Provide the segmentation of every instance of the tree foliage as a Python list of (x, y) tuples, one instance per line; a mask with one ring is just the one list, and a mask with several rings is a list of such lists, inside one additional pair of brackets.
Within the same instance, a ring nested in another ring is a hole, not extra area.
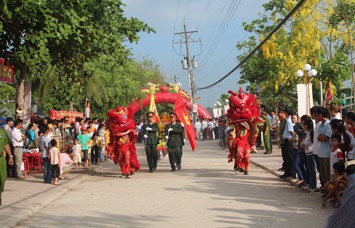
[[(123, 41), (137, 42), (139, 38), (138, 32), (155, 32), (152, 28), (136, 18), (126, 18), (122, 9), (123, 3), (119, 0), (64, 0), (60, 1), (54, 0), (12, 0), (10, 1), (0, 1), (0, 56), (4, 57), (15, 65), (16, 75), (18, 82), (29, 81), (37, 81), (37, 87), (41, 89), (40, 96), (48, 95), (48, 84), (44, 83), (50, 78), (55, 91), (59, 93), (64, 86), (70, 91), (61, 91), (61, 97), (66, 98), (68, 93), (71, 99), (75, 94), (85, 95), (85, 90), (96, 95), (104, 88), (100, 85), (100, 77), (92, 69), (92, 64), (103, 56), (110, 56), (111, 64), (121, 66), (129, 59), (130, 51), (123, 46)], [(101, 96), (95, 96), (97, 102), (103, 101)]]
[[(313, 79), (315, 94), (317, 99), (319, 92), (319, 80), (334, 83), (336, 87), (340, 87), (343, 81), (349, 78), (349, 72), (347, 66), (348, 62), (346, 55), (347, 48), (340, 42), (335, 42), (342, 38), (334, 35), (338, 30), (332, 28), (330, 31), (327, 25), (333, 8), (333, 1), (329, 0), (318, 1), (316, 0), (310, 0), (305, 3), (286, 24), (274, 34), (248, 62), (242, 66), (241, 75), (241, 83), (249, 83), (248, 89), (252, 92), (261, 92), (262, 96), (263, 102), (273, 105), (280, 103), (292, 104), (297, 101), (296, 88), (296, 84), (302, 82), (296, 77), (295, 72), (299, 69), (303, 69), (304, 64), (308, 63), (319, 72), (317, 77)], [(242, 59), (250, 50), (254, 48), (259, 41), (264, 39), (270, 32), (298, 2), (292, 0), (272, 0), (263, 5), (266, 12), (260, 18), (248, 23), (243, 23), (244, 30), (254, 34), (246, 41), (240, 42), (236, 45), (239, 50), (244, 50), (245, 54), (238, 56), (238, 59)], [(332, 52), (332, 56), (326, 54)]]

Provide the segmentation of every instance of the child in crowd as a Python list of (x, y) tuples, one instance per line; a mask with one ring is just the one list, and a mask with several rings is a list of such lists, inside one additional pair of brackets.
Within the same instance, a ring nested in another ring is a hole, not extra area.
[(67, 179), (67, 176), (69, 172), (72, 168), (72, 164), (73, 162), (70, 156), (73, 152), (73, 151), (70, 147), (69, 149), (64, 152), (64, 150), (60, 155), (60, 179)]
[(316, 172), (316, 165), (315, 157), (313, 153), (314, 133), (313, 121), (312, 120), (309, 116), (305, 115), (301, 118), (302, 127), (303, 126), (304, 127), (306, 135), (303, 139), (300, 144), (300, 147), (304, 150), (306, 157), (306, 179), (307, 185), (303, 187), (303, 191), (304, 190), (309, 193), (313, 190), (314, 191), (315, 191), (317, 187)]
[(71, 148), (72, 148), (73, 144), (73, 140), (71, 136), (69, 135), (67, 135), (65, 139), (65, 144), (64, 149), (67, 150)]
[(51, 167), (51, 171), (53, 180), (52, 184), (54, 185), (58, 185), (59, 183), (60, 169), (59, 164), (60, 166), (60, 152), (58, 147), (57, 146), (57, 141), (54, 139), (53, 138), (50, 142), (51, 147), (49, 151), (49, 156)]
[(105, 128), (104, 136), (105, 140), (105, 145), (104, 143), (105, 148), (103, 148), (104, 156), (104, 157), (106, 161), (109, 157), (108, 152), (107, 153), (106, 148), (110, 142), (110, 134), (108, 128)]
[(81, 168), (82, 158), (82, 148), (80, 144), (79, 145), (79, 140), (77, 139), (74, 140), (74, 144), (72, 148), (72, 149), (74, 153), (73, 154), (74, 159), (75, 169)]
[(93, 125), (93, 121), (89, 121), (88, 124), (87, 130), (88, 130), (87, 134), (88, 134), (91, 139), (96, 132), (96, 129)]
[(333, 200), (334, 206), (339, 206), (341, 202), (341, 198), (340, 194), (344, 191), (347, 185), (347, 181), (344, 176), (345, 166), (343, 161), (340, 161), (333, 164), (333, 172), (335, 175), (335, 179), (336, 180), (325, 183), (326, 193), (322, 202), (322, 208), (326, 208), (327, 200), (332, 198)]
[(101, 124), (99, 124), (97, 132), (98, 132), (99, 136), (100, 137), (102, 142), (102, 146), (100, 150), (99, 156), (100, 162), (103, 162), (105, 159), (105, 151), (106, 145), (105, 132), (106, 128), (105, 125)]
[(331, 137), (332, 151), (330, 155), (330, 176), (331, 176), (330, 180), (335, 181), (335, 175), (333, 167), (334, 164), (339, 161), (343, 161), (344, 159), (343, 153), (339, 147), (340, 147), (341, 141), (341, 135), (337, 134), (333, 134)]
[(102, 147), (102, 142), (101, 137), (97, 136), (99, 135), (95, 133), (92, 137), (90, 141), (89, 142), (89, 146), (91, 149), (91, 164), (94, 165), (98, 165), (99, 154)]
[(89, 169), (89, 144), (90, 138), (88, 134), (87, 133), (87, 128), (83, 126), (81, 128), (81, 135), (80, 133), (77, 137), (78, 141), (81, 146), (82, 151), (83, 155), (84, 169)]

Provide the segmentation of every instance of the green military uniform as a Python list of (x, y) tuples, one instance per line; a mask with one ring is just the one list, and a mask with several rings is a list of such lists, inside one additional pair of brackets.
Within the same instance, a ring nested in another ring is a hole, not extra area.
[(271, 151), (270, 139), (270, 135), (271, 125), (269, 120), (266, 116), (265, 119), (265, 123), (264, 123), (262, 131), (263, 131), (264, 140), (265, 150), (266, 150), (265, 153), (269, 154), (273, 151)]
[[(176, 171), (176, 168), (181, 169), (182, 148), (183, 144), (182, 133), (183, 135), (183, 128), (181, 124), (179, 123), (170, 123), (166, 125), (165, 129), (165, 133), (167, 140), (168, 154), (169, 152), (169, 159), (172, 171)], [(171, 131), (168, 130), (171, 129)]]
[(5, 150), (5, 146), (8, 145), (9, 145), (9, 140), (7, 132), (2, 128), (0, 128), (0, 206), (1, 204), (1, 195), (4, 189), (5, 184), (7, 177), (7, 167)]
[(149, 166), (149, 171), (151, 172), (155, 171), (157, 167), (158, 157), (157, 145), (159, 142), (158, 133), (160, 130), (158, 124), (154, 122), (150, 123), (148, 123), (143, 126), (144, 132), (143, 130), (145, 141), (145, 148), (148, 166)]

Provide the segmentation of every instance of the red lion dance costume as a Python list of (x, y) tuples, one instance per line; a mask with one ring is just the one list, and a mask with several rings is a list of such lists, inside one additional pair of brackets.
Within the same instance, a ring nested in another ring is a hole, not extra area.
[(228, 146), (230, 153), (228, 156), (228, 162), (232, 162), (234, 158), (234, 171), (244, 172), (245, 175), (247, 175), (250, 162), (250, 156), (251, 146), (255, 142), (257, 135), (257, 123), (259, 120), (260, 112), (256, 104), (255, 99), (253, 95), (246, 92), (241, 89), (236, 93), (230, 90), (227, 92), (231, 94), (229, 99), (229, 103), (230, 109), (227, 111), (229, 115), (230, 119), (229, 125), (230, 127), (230, 133), (228, 136)]
[(135, 129), (136, 125), (132, 118), (129, 118), (129, 112), (127, 108), (119, 106), (115, 110), (111, 110), (107, 113), (108, 121), (108, 128), (110, 132), (110, 142), (108, 146), (108, 151), (110, 155), (110, 159), (114, 161), (115, 164), (119, 164), (122, 172), (122, 177), (129, 178), (129, 175), (140, 169), (140, 165), (137, 158), (135, 143), (137, 138), (137, 135)]

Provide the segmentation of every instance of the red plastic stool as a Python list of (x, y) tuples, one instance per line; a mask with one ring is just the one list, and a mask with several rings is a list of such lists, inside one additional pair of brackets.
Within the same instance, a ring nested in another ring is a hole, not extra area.
[(32, 169), (42, 170), (42, 160), (41, 156), (37, 153), (32, 153), (31, 157), (32, 159)]

